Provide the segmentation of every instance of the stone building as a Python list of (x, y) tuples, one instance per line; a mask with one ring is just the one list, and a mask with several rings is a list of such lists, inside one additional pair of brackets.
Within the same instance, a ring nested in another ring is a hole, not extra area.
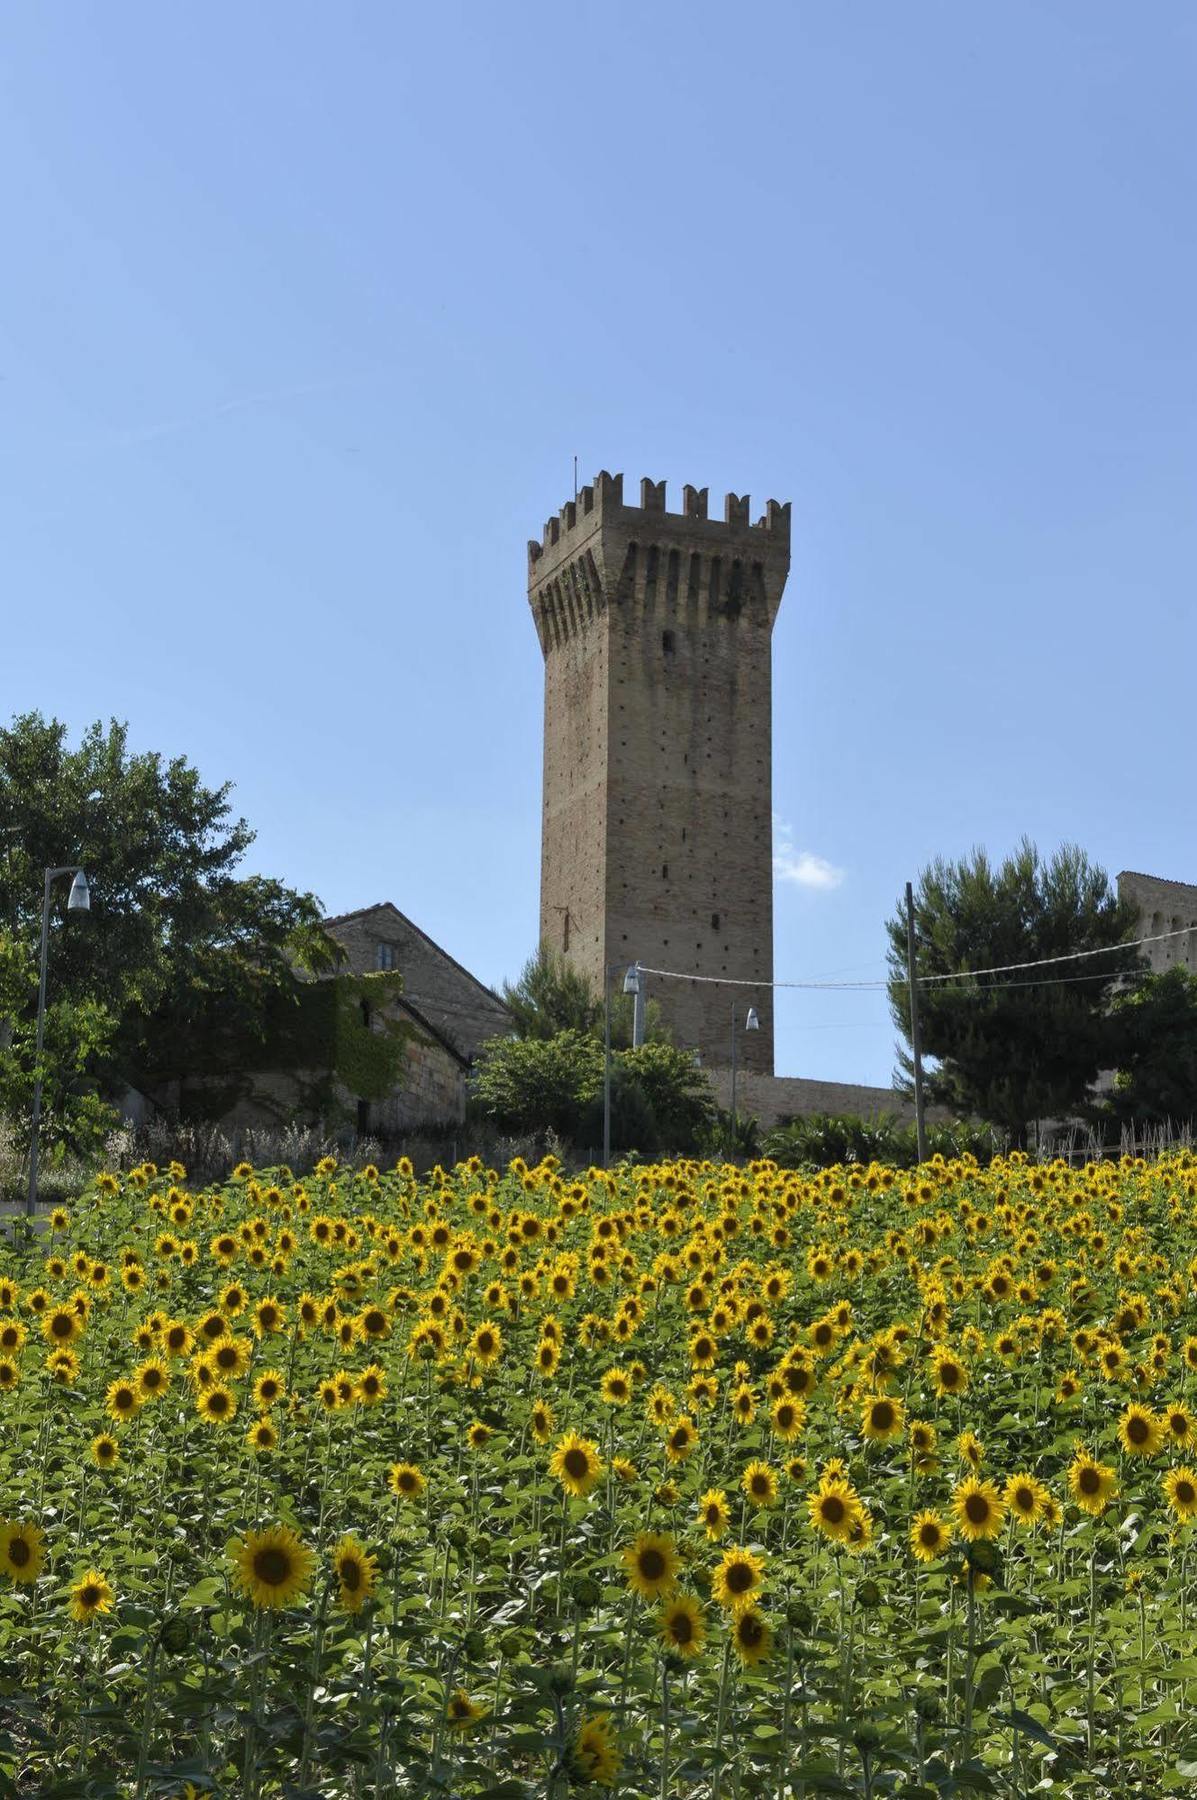
[(1118, 896), (1138, 909), (1143, 935), (1163, 940), (1144, 945), (1142, 952), (1153, 973), (1159, 974), (1177, 966), (1197, 974), (1197, 886), (1182, 882), (1166, 880), (1134, 871), (1122, 871), (1117, 876)]
[(790, 565), (790, 505), (770, 500), (760, 521), (751, 523), (748, 496), (726, 495), (723, 520), (708, 519), (708, 491), (686, 486), (681, 514), (667, 511), (665, 482), (641, 481), (639, 506), (624, 504), (622, 476), (602, 472), (528, 544), (528, 596), (544, 659), (545, 687), (540, 935), (542, 943), (564, 954), (600, 991), (608, 971), (635, 963), (696, 976), (759, 980), (761, 987), (729, 987), (710, 981), (654, 981), (650, 988), (678, 1044), (698, 1049), (708, 1068), (728, 1064), (733, 1004), (741, 1021), (750, 1005), (758, 1010), (760, 1030), (741, 1034), (739, 1059), (746, 1072), (773, 1074), (772, 934), (771, 635)]
[(357, 976), (398, 972), (402, 978), (401, 992), (388, 995), (377, 1017), (364, 1020), (379, 1031), (391, 1017), (409, 1026), (403, 1077), (383, 1099), (353, 1098), (359, 1132), (398, 1132), (418, 1126), (456, 1121), (464, 1117), (467, 1073), (483, 1042), (510, 1029), (510, 1014), (501, 1000), (391, 903), (382, 902), (325, 920), (324, 929), (343, 951), (345, 972)]

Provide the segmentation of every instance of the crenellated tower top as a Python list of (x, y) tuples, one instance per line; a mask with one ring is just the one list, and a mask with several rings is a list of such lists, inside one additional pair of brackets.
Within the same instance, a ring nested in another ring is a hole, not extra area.
[(666, 481), (641, 480), (639, 505), (624, 504), (622, 475), (603, 471), (545, 524), (541, 539), (528, 541), (528, 586), (530, 603), (545, 654), (597, 612), (652, 585), (654, 568), (663, 559), (676, 571), (686, 558), (684, 581), (692, 594), (701, 591), (707, 603), (724, 609), (742, 596), (758, 595), (766, 606), (770, 625), (776, 615), (790, 562), (791, 505), (770, 499), (757, 522), (751, 520), (749, 495), (726, 494), (722, 520), (709, 518), (709, 489), (683, 486), (681, 513), (667, 510)]

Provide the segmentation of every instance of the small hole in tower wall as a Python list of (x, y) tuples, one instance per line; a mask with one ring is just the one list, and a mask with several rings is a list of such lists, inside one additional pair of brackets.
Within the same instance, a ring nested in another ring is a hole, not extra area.
[(664, 653), (669, 654), (673, 653), (675, 649), (675, 637), (673, 631), (669, 630), (665, 630), (662, 634), (662, 649)]

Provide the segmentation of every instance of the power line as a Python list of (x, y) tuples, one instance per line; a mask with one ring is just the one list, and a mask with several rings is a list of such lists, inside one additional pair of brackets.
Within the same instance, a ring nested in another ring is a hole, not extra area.
[[(1010, 973), (1050, 966), (1094, 956), (1124, 951), (1194, 933), (1197, 927), (1190, 926), (1125, 942), (1025, 961), (976, 969), (966, 969), (942, 975), (919, 976), (919, 984), (967, 981), (989, 975)], [(766, 980), (704, 975), (639, 965), (643, 973), (661, 978), (724, 986), (819, 991), (883, 991), (889, 989), (889, 981)], [(1110, 975), (1103, 973), (1098, 975), (1057, 978), (1039, 983), (1003, 983), (998, 986), (1050, 985), (1071, 980), (1110, 980)]]

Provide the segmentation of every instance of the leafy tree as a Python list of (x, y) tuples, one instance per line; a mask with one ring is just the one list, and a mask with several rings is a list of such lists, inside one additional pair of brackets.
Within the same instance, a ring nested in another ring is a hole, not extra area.
[(566, 1030), (547, 1038), (496, 1038), (483, 1046), (470, 1083), (476, 1105), (503, 1130), (520, 1133), (552, 1130), (560, 1137), (573, 1139), (583, 1109), (602, 1093), (604, 1070), (603, 1046), (594, 1037), (577, 1030)]
[[(64, 1062), (56, 1029), (47, 1027), (47, 1087), (77, 1087), (86, 1078), (107, 1093), (238, 1055), (245, 1043), (261, 1037), (271, 999), (294, 988), (296, 967), (316, 972), (333, 968), (339, 952), (323, 932), (318, 901), (271, 878), (235, 874), (254, 836), (244, 820), (232, 817), (229, 784), (208, 788), (185, 758), (130, 752), (125, 724), (92, 725), (72, 748), (65, 724), (29, 712), (0, 730), (0, 926), (15, 964), (38, 946), (45, 866), (81, 864), (92, 882), (91, 912), (65, 926), (66, 882), (57, 883), (52, 897), (49, 1008), (91, 1007), (92, 1032), (81, 1072), (75, 1045)], [(7, 1011), (8, 1089), (31, 1083), (36, 990), (20, 983), (0, 999)]]
[[(1114, 893), (1106, 875), (1076, 846), (1065, 845), (1045, 864), (1032, 844), (1026, 840), (997, 868), (981, 849), (958, 861), (939, 859), (922, 872), (915, 892), (915, 942), (919, 977), (960, 975), (953, 981), (919, 982), (919, 1009), (924, 1049), (939, 1065), (929, 1071), (928, 1096), (964, 1115), (976, 1115), (1004, 1128), (1014, 1147), (1025, 1145), (1031, 1119), (1065, 1117), (1082, 1106), (1099, 1071), (1113, 1065), (1116, 1034), (1109, 1006), (1118, 983), (1141, 968), (1137, 952), (1126, 944), (1137, 933), (1137, 914)], [(906, 918), (904, 901), (887, 923), (890, 1003), (895, 1022), (909, 1044), (910, 1018), (906, 971)], [(988, 976), (965, 971), (1058, 958), (1092, 948), (1106, 952), (1092, 959)], [(899, 1058), (908, 1077), (911, 1067), (908, 1053)]]
[[(604, 1037), (604, 1000), (585, 976), (566, 959), (543, 944), (526, 963), (516, 983), (503, 983), (500, 996), (512, 1012), (513, 1026), (517, 1037), (546, 1039), (566, 1030)], [(611, 988), (611, 1041), (619, 1049), (632, 1045), (633, 998), (623, 993), (621, 980), (615, 977)], [(645, 1010), (645, 1042), (669, 1042), (669, 1033), (661, 1021), (659, 1004), (650, 997)]]
[(1139, 986), (1116, 999), (1111, 1023), (1116, 1034), (1118, 1075), (1105, 1107), (1120, 1122), (1178, 1122), (1197, 1119), (1197, 976), (1177, 966), (1163, 973), (1146, 977)]
[[(504, 1130), (533, 1134), (549, 1129), (582, 1148), (593, 1148), (602, 1142), (604, 1051), (599, 1039), (573, 1029), (548, 1038), (496, 1038), (484, 1046), (471, 1082), (474, 1105)], [(707, 1080), (686, 1054), (664, 1044), (646, 1044), (638, 1049), (615, 1052), (612, 1061), (611, 1108), (613, 1148), (651, 1152), (659, 1148), (684, 1150), (694, 1145), (714, 1114)]]

